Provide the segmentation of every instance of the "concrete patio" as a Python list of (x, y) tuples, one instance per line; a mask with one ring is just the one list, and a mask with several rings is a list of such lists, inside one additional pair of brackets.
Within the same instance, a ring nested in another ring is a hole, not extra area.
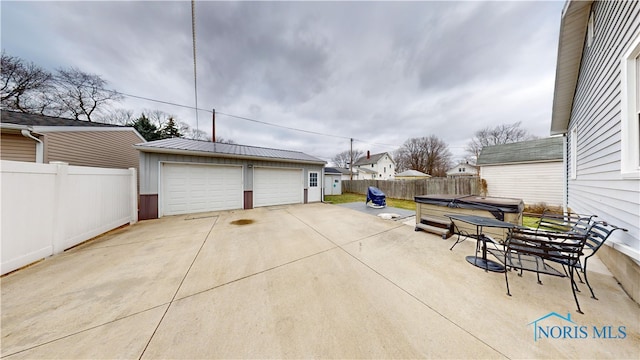
[[(474, 253), (476, 243), (465, 241), (449, 252), (453, 238), (445, 241), (434, 235), (415, 231), (412, 226), (338, 206), (320, 203), (162, 218), (143, 222), (111, 232), (73, 249), (2, 278), (2, 357), (7, 359), (32, 358), (536, 358), (640, 358), (640, 307), (626, 295), (603, 265), (593, 262), (589, 278), (600, 300), (591, 299), (585, 285), (579, 284), (583, 292), (578, 295), (584, 314), (577, 314), (568, 279), (545, 276), (541, 287), (532, 273), (510, 277), (512, 297), (506, 295), (504, 274), (486, 272), (467, 263), (464, 257)], [(550, 336), (534, 338), (535, 325), (547, 330)], [(565, 318), (569, 312), (571, 323), (556, 316), (540, 319), (553, 312)]]

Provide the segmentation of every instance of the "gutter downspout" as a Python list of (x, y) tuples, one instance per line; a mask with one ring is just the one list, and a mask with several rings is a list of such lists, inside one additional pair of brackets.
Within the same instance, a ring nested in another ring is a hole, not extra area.
[(36, 141), (36, 163), (43, 163), (44, 159), (43, 142), (39, 139), (35, 137), (31, 134), (31, 131), (27, 129), (23, 129), (22, 131), (21, 129), (21, 134), (25, 137), (29, 138), (35, 141)]
[(563, 174), (563, 213), (567, 214), (568, 210), (568, 197), (569, 175), (568, 152), (568, 137), (566, 133), (563, 137), (563, 165), (564, 169)]

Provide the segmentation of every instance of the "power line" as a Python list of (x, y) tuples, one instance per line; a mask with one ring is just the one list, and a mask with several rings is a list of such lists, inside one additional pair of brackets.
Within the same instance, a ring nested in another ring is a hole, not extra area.
[[(324, 133), (290, 127), (276, 124), (241, 116), (226, 113), (216, 110), (216, 114), (222, 115), (247, 121), (269, 126), (316, 135), (336, 138), (345, 139), (351, 139), (351, 137)], [(199, 111), (204, 111), (208, 113), (213, 113), (213, 110), (202, 109), (192, 106), (161, 100), (126, 93), (115, 90), (100, 89), (102, 90), (109, 91), (124, 96), (143, 100), (153, 102), (194, 110)], [(397, 148), (400, 146), (389, 144), (371, 142), (355, 138), (352, 138), (356, 141), (366, 144), (393, 148)]]
[(301, 129), (280, 125), (258, 120), (240, 116), (234, 115), (216, 111), (216, 114), (224, 115), (226, 116), (244, 120), (265, 125), (281, 128), (289, 130), (302, 132), (317, 135), (345, 139), (349, 139), (349, 137), (337, 135), (329, 134), (322, 133), (308, 130)]

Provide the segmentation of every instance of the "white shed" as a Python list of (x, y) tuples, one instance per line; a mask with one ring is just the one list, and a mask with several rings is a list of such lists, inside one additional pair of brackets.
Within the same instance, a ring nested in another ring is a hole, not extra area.
[(338, 169), (330, 167), (326, 167), (324, 170), (324, 195), (341, 195), (342, 193), (341, 188), (342, 190), (342, 180), (343, 172)]

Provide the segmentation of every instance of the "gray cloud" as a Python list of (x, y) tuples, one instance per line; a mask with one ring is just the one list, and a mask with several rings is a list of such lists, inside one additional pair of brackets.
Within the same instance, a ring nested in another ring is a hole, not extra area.
[[(549, 132), (559, 22), (562, 2), (201, 2), (196, 2), (199, 107), (297, 128), (359, 139), (354, 146), (376, 152), (394, 150), (381, 144), (401, 145), (408, 138), (435, 134), (450, 144), (455, 155), (462, 155), (464, 145), (480, 128), (519, 121), (534, 134), (545, 137)], [(2, 47), (8, 52), (50, 68), (71, 66), (102, 75), (116, 89), (127, 93), (194, 106), (193, 69), (190, 2), (52, 2), (18, 3), (2, 1)], [(300, 133), (222, 116), (217, 116), (217, 134), (244, 144), (299, 150), (327, 159), (350, 146), (348, 140)], [(128, 98), (122, 106), (137, 109), (159, 108), (195, 126), (195, 113), (191, 110)], [(211, 114), (199, 111), (199, 127), (210, 132)]]

